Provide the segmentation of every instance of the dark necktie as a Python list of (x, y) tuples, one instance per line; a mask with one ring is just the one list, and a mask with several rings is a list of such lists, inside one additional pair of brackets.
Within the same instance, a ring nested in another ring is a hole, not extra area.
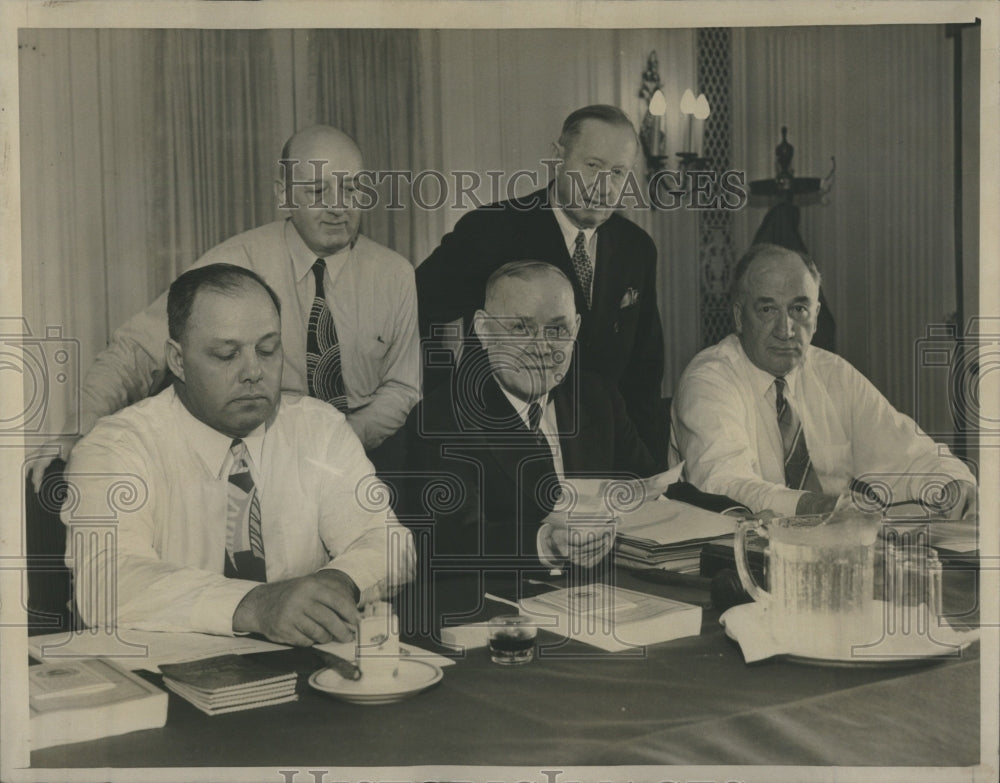
[(578, 281), (581, 287), (588, 309), (591, 305), (591, 286), (593, 278), (593, 267), (586, 246), (586, 238), (584, 233), (581, 229), (576, 236), (574, 252), (572, 258), (573, 267)]
[(536, 433), (539, 431), (539, 427), (542, 414), (542, 410), (540, 404), (537, 402), (532, 402), (529, 406), (528, 414), (529, 422), (529, 426), (532, 431)]
[(776, 378), (774, 383), (776, 391), (776, 408), (778, 423), (783, 445), (786, 484), (789, 488), (821, 493), (822, 488), (812, 465), (801, 423), (783, 394), (787, 382), (782, 378)]
[(227, 515), (232, 536), (227, 542), (227, 552), (225, 576), (265, 582), (266, 578), (260, 504), (258, 494), (249, 467), (249, 458), (246, 445), (242, 439), (235, 439), (231, 444), (232, 463), (228, 478), (229, 483)]
[(309, 395), (328, 402), (342, 412), (348, 412), (348, 408), (342, 371), (340, 349), (335, 324), (326, 302), (323, 281), (325, 269), (325, 259), (317, 259), (312, 268), (315, 280), (315, 294), (309, 317), (307, 332), (306, 349), (307, 382)]

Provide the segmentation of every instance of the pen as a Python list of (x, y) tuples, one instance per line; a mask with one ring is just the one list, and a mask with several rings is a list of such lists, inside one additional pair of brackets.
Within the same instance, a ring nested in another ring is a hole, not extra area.
[(357, 680), (361, 678), (362, 672), (354, 663), (332, 653), (313, 647), (313, 651), (325, 665), (334, 670), (345, 679), (350, 680)]

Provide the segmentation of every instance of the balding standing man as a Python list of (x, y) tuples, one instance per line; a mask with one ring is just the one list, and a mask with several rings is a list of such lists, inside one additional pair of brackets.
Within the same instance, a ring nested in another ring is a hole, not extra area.
[(894, 409), (874, 385), (844, 359), (811, 345), (819, 309), (820, 276), (810, 258), (772, 244), (753, 245), (735, 267), (732, 284), (733, 313), (736, 333), (698, 354), (683, 372), (673, 405), (674, 431), (687, 478), (703, 491), (728, 495), (757, 513), (768, 509), (782, 515), (821, 513), (832, 510), (841, 494), (870, 482), (889, 489), (892, 501), (922, 500), (936, 513), (953, 517), (972, 516), (976, 509), (976, 483), (968, 468), (920, 430), (913, 420)]
[[(296, 133), (285, 143), (274, 186), (279, 207), (288, 217), (237, 235), (205, 253), (191, 268), (224, 262), (251, 269), (265, 279), (282, 301), (283, 390), (321, 398), (343, 412), (377, 468), (383, 456), (375, 449), (400, 428), (419, 397), (419, 370), (416, 295), (413, 268), (405, 258), (359, 233), (361, 211), (355, 203), (356, 174), (363, 169), (363, 157), (355, 141), (335, 127), (317, 125)], [(167, 369), (164, 348), (167, 339), (166, 292), (114, 333), (110, 346), (100, 353), (84, 379), (81, 401), (81, 435), (86, 434), (99, 419), (144, 398), (162, 385)], [(32, 468), (37, 488), (45, 464), (38, 460)], [(60, 441), (65, 459), (76, 439)]]

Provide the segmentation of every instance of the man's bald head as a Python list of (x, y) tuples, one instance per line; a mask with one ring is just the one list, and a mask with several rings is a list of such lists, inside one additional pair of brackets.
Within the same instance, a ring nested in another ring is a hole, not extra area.
[(336, 151), (340, 153), (333, 158), (346, 160), (355, 157), (358, 162), (357, 168), (361, 168), (362, 155), (359, 147), (352, 138), (337, 128), (327, 125), (315, 125), (306, 128), (292, 135), (284, 144), (281, 156), (282, 160), (297, 160), (304, 161), (312, 159), (311, 151), (319, 149), (329, 152)]
[(296, 132), (284, 145), (274, 192), (282, 209), (289, 209), (292, 224), (311, 252), (320, 257), (329, 256), (354, 243), (359, 228), (360, 212), (355, 202), (357, 194), (357, 175), (363, 168), (363, 158), (359, 147), (351, 137), (333, 126), (315, 125)]

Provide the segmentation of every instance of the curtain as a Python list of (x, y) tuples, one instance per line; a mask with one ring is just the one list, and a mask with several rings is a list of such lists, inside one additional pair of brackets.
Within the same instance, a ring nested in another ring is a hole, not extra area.
[(151, 91), (152, 123), (148, 130), (152, 137), (150, 159), (158, 169), (148, 191), (151, 261), (154, 272), (150, 294), (154, 296), (166, 288), (175, 277), (207, 250), (229, 237), (274, 219), (276, 161), (282, 142), (276, 116), (278, 87), (268, 31), (244, 30), (162, 30), (153, 32)]
[[(147, 144), (150, 114), (144, 86), (152, 73), (148, 54), (152, 33), (138, 30), (23, 30), (19, 31), (22, 304), (25, 321), (34, 336), (58, 335), (80, 359), (80, 368), (86, 368), (104, 344), (111, 329), (145, 304), (149, 285), (147, 202), (149, 184), (157, 175)], [(66, 384), (52, 385), (42, 432), (54, 432), (74, 407), (79, 379), (74, 376)]]
[[(921, 340), (955, 308), (952, 220), (951, 56), (943, 25), (747, 29), (734, 31), (734, 161), (754, 179), (774, 176), (774, 151), (784, 124), (795, 150), (793, 165), (796, 176), (825, 176), (832, 156), (836, 156), (835, 186), (823, 205), (802, 208), (802, 236), (823, 273), (825, 293), (835, 314), (839, 352), (873, 381), (891, 402), (931, 432), (951, 431), (945, 388), (920, 360)], [(752, 207), (736, 215), (737, 247), (746, 248), (766, 210)]]
[[(421, 58), (417, 31), (411, 30), (315, 30), (306, 32), (309, 68), (307, 76), (312, 95), (305, 111), (310, 121), (338, 127), (356, 140), (361, 148), (367, 167), (376, 172), (412, 172), (415, 177), (421, 172), (440, 169), (424, 132), (424, 113), (429, 110), (424, 85), (425, 62)], [(367, 236), (401, 253), (416, 263), (440, 236), (428, 223), (426, 210), (418, 208), (409, 187), (399, 187), (398, 204), (390, 204), (392, 196), (387, 178), (378, 189), (378, 204), (363, 215), (362, 229)], [(434, 182), (424, 177), (428, 184), (424, 199), (430, 203), (438, 199)]]

